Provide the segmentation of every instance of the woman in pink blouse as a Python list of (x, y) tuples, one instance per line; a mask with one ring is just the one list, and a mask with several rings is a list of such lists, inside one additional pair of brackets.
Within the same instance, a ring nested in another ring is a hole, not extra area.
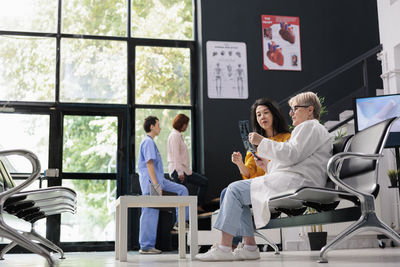
[(192, 171), (189, 165), (189, 158), (188, 149), (183, 139), (182, 134), (187, 128), (190, 118), (183, 114), (178, 114), (174, 119), (172, 124), (173, 128), (168, 138), (168, 170), (170, 175), (176, 183), (184, 184), (185, 185), (189, 183), (194, 184), (198, 187), (197, 197), (198, 196), (199, 211), (203, 211), (201, 207), (205, 201), (205, 195), (207, 190), (208, 182), (207, 178), (197, 173)]

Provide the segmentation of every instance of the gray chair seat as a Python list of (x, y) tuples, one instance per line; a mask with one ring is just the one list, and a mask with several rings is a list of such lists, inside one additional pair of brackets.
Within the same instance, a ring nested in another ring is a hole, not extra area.
[(343, 199), (343, 196), (354, 196), (350, 193), (345, 191), (340, 191), (328, 188), (310, 187), (304, 187), (297, 190), (293, 193), (287, 193), (282, 195), (278, 195), (271, 198), (269, 202), (269, 207), (273, 209), (278, 210), (282, 208), (289, 209), (297, 209), (310, 206), (306, 203), (312, 203), (329, 205), (337, 202)]

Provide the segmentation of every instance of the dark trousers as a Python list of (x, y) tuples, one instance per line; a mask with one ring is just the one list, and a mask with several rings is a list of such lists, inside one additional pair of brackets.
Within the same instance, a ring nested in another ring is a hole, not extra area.
[(205, 177), (199, 174), (194, 172), (193, 171), (191, 175), (188, 175), (184, 174), (185, 178), (183, 184), (181, 181), (178, 177), (178, 174), (175, 170), (171, 175), (175, 182), (177, 183), (186, 185), (187, 184), (192, 184), (196, 185), (198, 189), (197, 191), (198, 201), (198, 205), (203, 205), (205, 202), (205, 197), (208, 186), (208, 178)]

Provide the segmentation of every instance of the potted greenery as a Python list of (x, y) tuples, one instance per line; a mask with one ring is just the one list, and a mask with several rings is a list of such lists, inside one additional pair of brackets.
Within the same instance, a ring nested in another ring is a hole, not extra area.
[(398, 177), (400, 173), (400, 169), (396, 170), (395, 169), (391, 169), (387, 171), (387, 174), (390, 180), (391, 186), (392, 187), (397, 187), (400, 185), (398, 184), (399, 180)]
[[(307, 233), (308, 235), (310, 247), (311, 250), (321, 250), (321, 248), (325, 246), (327, 241), (327, 232), (323, 230), (322, 225), (312, 225), (311, 227), (311, 231)], [(316, 213), (316, 210), (312, 208), (307, 208), (307, 213), (309, 214)]]

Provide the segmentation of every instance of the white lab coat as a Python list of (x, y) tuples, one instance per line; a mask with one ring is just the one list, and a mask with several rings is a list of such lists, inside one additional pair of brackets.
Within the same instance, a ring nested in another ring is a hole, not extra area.
[(286, 143), (277, 142), (264, 138), (258, 147), (258, 153), (261, 157), (272, 160), (268, 165), (268, 174), (252, 179), (250, 188), (251, 200), (256, 228), (260, 228), (266, 225), (270, 219), (270, 213), (268, 205), (268, 201), (272, 196), (289, 191), (293, 191), (304, 186), (324, 186), (327, 180), (326, 167), (332, 152), (332, 139), (327, 130), (316, 120), (308, 120), (295, 127), (290, 138)]

